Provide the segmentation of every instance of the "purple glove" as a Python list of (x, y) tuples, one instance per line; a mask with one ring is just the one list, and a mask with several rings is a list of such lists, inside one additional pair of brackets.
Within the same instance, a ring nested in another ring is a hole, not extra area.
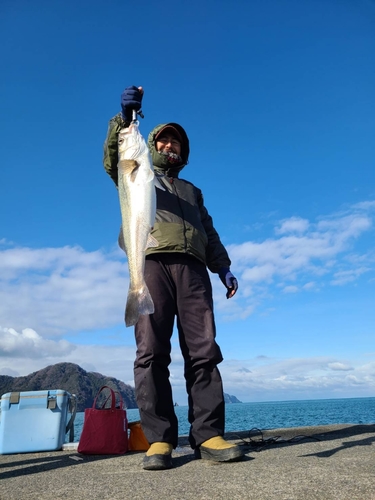
[(231, 273), (229, 268), (221, 268), (218, 274), (222, 282), (227, 289), (227, 293), (226, 295), (227, 299), (233, 296), (236, 292), (238, 288), (238, 282), (237, 280), (232, 273)]
[(140, 112), (142, 104), (142, 99), (143, 95), (136, 86), (131, 86), (126, 88), (121, 95), (121, 99), (122, 117), (126, 122), (130, 122), (132, 119), (132, 110)]

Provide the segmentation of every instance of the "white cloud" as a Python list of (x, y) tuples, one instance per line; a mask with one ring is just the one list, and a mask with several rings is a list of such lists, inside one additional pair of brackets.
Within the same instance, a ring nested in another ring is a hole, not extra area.
[(128, 286), (128, 273), (126, 261), (121, 253), (88, 252), (76, 247), (42, 249), (16, 248), (0, 251), (0, 321), (5, 326), (11, 326), (17, 330), (31, 326), (43, 336), (60, 335), (67, 331), (77, 331), (101, 328), (110, 325), (118, 324), (122, 321)]
[[(128, 286), (128, 270), (123, 253), (100, 250), (90, 253), (79, 247), (47, 248), (36, 249), (17, 247), (7, 241), (0, 249), (0, 325), (0, 373), (13, 375), (22, 369), (23, 375), (60, 361), (74, 362), (91, 371), (98, 371), (132, 383), (135, 349), (133, 337), (126, 346), (118, 336), (111, 340), (101, 338), (97, 346), (94, 338), (88, 346), (79, 344), (81, 338), (89, 339), (96, 332), (120, 326), (122, 334), (130, 335), (122, 322)], [(352, 284), (367, 272), (370, 281), (374, 268), (374, 253), (372, 248), (356, 249), (357, 240), (372, 229), (373, 205), (369, 202), (315, 222), (294, 217), (276, 224), (279, 236), (255, 243), (250, 241), (229, 246), (233, 272), (239, 276), (239, 292), (233, 299), (226, 300), (225, 289), (216, 275), (212, 277), (217, 323), (229, 321), (243, 321), (263, 304), (262, 320), (272, 309), (274, 298), (284, 293), (317, 292), (330, 286)], [(336, 390), (340, 393), (345, 384), (367, 388), (374, 386), (375, 369), (371, 364), (359, 366), (342, 360), (321, 358), (279, 361), (261, 357), (248, 363), (226, 361), (221, 365), (227, 390), (247, 401), (252, 390), (260, 401), (263, 389), (270, 399), (280, 393), (308, 390), (313, 394), (330, 394)], [(173, 353), (171, 372), (174, 390), (185, 394), (185, 384), (181, 356), (178, 347)], [(61, 339), (69, 333), (69, 339), (76, 338), (76, 343)], [(284, 295), (282, 300), (290, 300)]]
[[(368, 217), (356, 217), (352, 216), (341, 219), (320, 221), (316, 224), (311, 224), (311, 231), (302, 236), (293, 235), (289, 236), (283, 236), (278, 239), (268, 239), (261, 243), (246, 242), (238, 245), (229, 245), (229, 252), (236, 264), (242, 268), (252, 263), (256, 266), (267, 266), (268, 278), (273, 274), (288, 275), (297, 270), (302, 270), (307, 266), (314, 268), (314, 259), (321, 265), (329, 261), (348, 249), (352, 241), (366, 231), (370, 229), (372, 220)], [(248, 279), (252, 279), (252, 275), (248, 273)]]
[(21, 333), (18, 332), (12, 328), (4, 328), (0, 327), (0, 357), (17, 357), (21, 358), (30, 357), (34, 358), (53, 357), (59, 357), (69, 354), (74, 348), (74, 346), (65, 340), (54, 341), (52, 340), (44, 339), (36, 332), (30, 328), (23, 329)]
[(307, 282), (309, 283), (304, 284), (302, 288), (306, 290), (310, 290), (315, 288), (316, 287), (316, 283), (314, 282)]
[(291, 285), (284, 287), (283, 290), (282, 289), (283, 293), (297, 293), (299, 290), (300, 289), (296, 286)]
[[(15, 247), (8, 243), (0, 248), (0, 322), (5, 327), (11, 327), (18, 331), (32, 327), (40, 336), (48, 338), (63, 335), (67, 332), (84, 332), (123, 324), (123, 314), (128, 288), (128, 271), (125, 256), (120, 251), (112, 252), (101, 250), (90, 252), (78, 247), (46, 248), (35, 249), (24, 247)], [(275, 224), (277, 237), (258, 242), (247, 241), (237, 245), (229, 245), (228, 249), (232, 262), (232, 269), (239, 279), (239, 291), (235, 298), (228, 301), (225, 297), (225, 290), (216, 275), (212, 278), (216, 312), (226, 321), (245, 318), (251, 315), (262, 302), (270, 301), (275, 294), (314, 290), (318, 291), (327, 286), (343, 285), (354, 282), (366, 272), (371, 280), (375, 260), (372, 248), (362, 252), (353, 252), (357, 238), (372, 229), (372, 215), (373, 202), (362, 202), (343, 212), (315, 221), (294, 217)]]
[(275, 234), (283, 234), (292, 232), (301, 233), (306, 232), (309, 226), (309, 221), (305, 219), (298, 217), (291, 217), (291, 218), (280, 221), (280, 226), (275, 228)]
[[(225, 360), (219, 367), (224, 383), (224, 391), (236, 396), (243, 401), (266, 401), (273, 400), (322, 398), (367, 396), (375, 391), (375, 355), (364, 354), (363, 359), (354, 363), (331, 357), (310, 357), (276, 359), (265, 355), (260, 355), (248, 360)], [(12, 376), (23, 376), (58, 362), (70, 362), (78, 364), (87, 371), (93, 371), (117, 378), (134, 387), (133, 368), (135, 356), (135, 345), (76, 345), (70, 351), (55, 358), (56, 352), (45, 351), (45, 358), (25, 357), (14, 351), (12, 357), (0, 357), (0, 373)], [(181, 404), (186, 404), (186, 384), (183, 371), (183, 361), (178, 344), (178, 340), (175, 335), (172, 340), (172, 362), (170, 366), (171, 380), (174, 398)], [(29, 336), (34, 340), (39, 337), (35, 331)], [(28, 338), (28, 334), (23, 333), (24, 337)]]
[[(117, 378), (129, 384), (134, 386), (133, 368), (135, 356), (135, 345), (126, 345), (122, 344), (112, 345), (82, 345), (69, 343), (63, 340), (57, 341), (44, 340), (34, 331), (28, 344), (28, 334), (15, 332), (18, 343), (18, 348), (15, 347), (8, 351), (6, 356), (0, 356), (0, 374), (15, 376), (24, 376), (53, 364), (63, 362), (68, 362), (77, 364), (87, 371), (93, 371)], [(37, 352), (40, 346), (43, 352)], [(30, 350), (27, 356), (27, 346)], [(1, 352), (3, 347), (1, 344), (0, 348)]]
[(354, 208), (360, 210), (368, 211), (373, 210), (375, 210), (375, 201), (363, 201), (365, 202), (360, 202), (354, 205)]
[(0, 369), (0, 375), (6, 375), (8, 376), (15, 377), (19, 376), (19, 372), (15, 371), (15, 370), (6, 366), (5, 366), (1, 368)]
[(361, 267), (361, 268), (354, 269), (343, 271), (339, 271), (333, 274), (334, 279), (330, 281), (332, 285), (344, 285), (350, 282), (355, 281), (358, 277), (367, 272), (371, 270), (370, 268)]
[(337, 371), (348, 371), (353, 370), (353, 368), (350, 364), (346, 363), (338, 362), (331, 362), (333, 363), (328, 363), (328, 367), (332, 370)]
[(265, 264), (260, 266), (256, 265), (251, 268), (245, 269), (241, 276), (244, 281), (249, 281), (253, 283), (260, 282), (270, 282), (273, 276), (277, 270), (275, 266), (271, 264)]
[(305, 290), (310, 288), (319, 289), (319, 283), (315, 278), (320, 277), (326, 283), (333, 285), (348, 283), (357, 279), (365, 272), (374, 271), (372, 249), (355, 256), (351, 254), (357, 240), (365, 233), (371, 231), (373, 224), (373, 217), (369, 209), (373, 207), (372, 201), (352, 207), (344, 212), (320, 219), (316, 222), (311, 222), (305, 219), (294, 217), (282, 220), (276, 227), (275, 232), (279, 237), (266, 239), (262, 242), (253, 242), (249, 241), (236, 245), (229, 245), (228, 249), (232, 260), (232, 269), (239, 269), (240, 284), (244, 286), (251, 285), (253, 295), (257, 293), (259, 284), (277, 287), (282, 284), (284, 292), (296, 292), (298, 287)]
[[(305, 399), (340, 396), (346, 397), (367, 396), (375, 390), (375, 357), (372, 363), (359, 362), (354, 365), (348, 362), (327, 357), (312, 357), (314, 358), (285, 359), (257, 358), (247, 361), (232, 360), (223, 362), (220, 369), (225, 383), (225, 391), (235, 395), (244, 401), (251, 401), (284, 400), (292, 397)], [(356, 392), (359, 385), (362, 392)]]

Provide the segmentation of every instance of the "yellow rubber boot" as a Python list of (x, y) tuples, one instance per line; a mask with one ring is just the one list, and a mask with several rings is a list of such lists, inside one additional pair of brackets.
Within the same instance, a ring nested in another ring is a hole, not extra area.
[(146, 456), (159, 455), (169, 455), (172, 453), (173, 447), (171, 444), (163, 442), (156, 442), (152, 444), (151, 445), (146, 454)]
[(145, 456), (143, 460), (143, 468), (146, 470), (161, 470), (170, 469), (172, 466), (172, 461), (171, 456), (173, 448), (172, 444), (167, 443), (163, 442), (154, 442), (147, 451)]
[(245, 455), (238, 445), (231, 444), (224, 440), (222, 436), (216, 436), (209, 439), (202, 443), (198, 449), (197, 458), (221, 462), (227, 462), (240, 460)]

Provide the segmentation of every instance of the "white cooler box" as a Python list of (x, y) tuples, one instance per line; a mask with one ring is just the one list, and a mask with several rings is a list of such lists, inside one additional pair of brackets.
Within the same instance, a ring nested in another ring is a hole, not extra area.
[[(41, 451), (60, 450), (64, 444), (66, 432), (70, 431), (69, 441), (73, 441), (74, 435), (74, 419), (76, 412), (76, 401), (75, 396), (64, 390), (43, 390), (45, 391), (13, 392), (4, 394), (1, 398), (0, 443), (0, 454), (24, 453)], [(70, 411), (71, 415), (68, 423), (68, 415)]]

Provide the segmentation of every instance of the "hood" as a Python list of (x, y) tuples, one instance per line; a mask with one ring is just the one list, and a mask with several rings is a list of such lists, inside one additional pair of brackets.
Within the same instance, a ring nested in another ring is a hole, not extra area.
[[(190, 150), (188, 137), (184, 129), (179, 124), (171, 122), (172, 123), (161, 124), (155, 127), (150, 133), (148, 137), (148, 145), (153, 162), (154, 167), (158, 170), (160, 170), (172, 177), (177, 177), (179, 172), (181, 171), (188, 162), (189, 154)], [(156, 137), (164, 128), (173, 128), (177, 135), (181, 140), (181, 162), (171, 164), (165, 156), (156, 151), (155, 142)]]

